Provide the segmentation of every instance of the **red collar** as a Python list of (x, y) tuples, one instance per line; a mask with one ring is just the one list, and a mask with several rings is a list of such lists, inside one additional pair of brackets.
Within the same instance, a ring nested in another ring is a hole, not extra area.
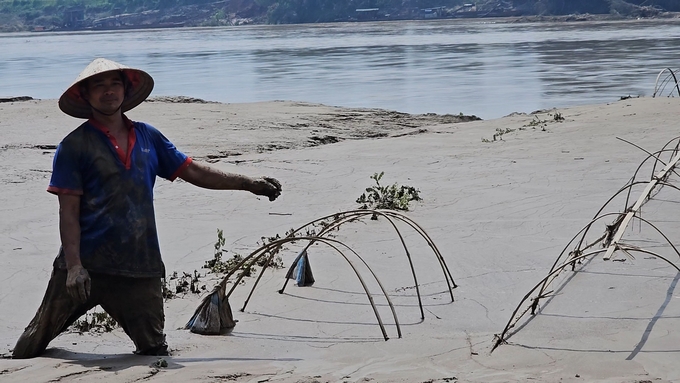
[[(98, 121), (93, 118), (91, 118), (87, 121), (96, 128), (106, 134), (110, 134), (109, 128), (105, 126), (105, 125)], [(128, 129), (128, 130), (132, 130), (134, 127), (134, 125), (132, 121), (124, 115), (122, 115), (124, 123)]]
[(124, 122), (128, 130), (128, 138), (127, 153), (123, 152), (114, 136), (110, 134), (109, 128), (92, 118), (87, 121), (98, 130), (105, 134), (116, 151), (120, 160), (124, 164), (126, 169), (129, 170), (131, 166), (132, 151), (136, 141), (136, 136), (133, 122), (124, 115), (123, 116)]

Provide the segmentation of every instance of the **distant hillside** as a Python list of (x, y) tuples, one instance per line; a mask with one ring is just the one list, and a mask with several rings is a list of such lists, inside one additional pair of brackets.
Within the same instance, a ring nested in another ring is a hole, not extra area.
[(680, 12), (680, 0), (481, 0), (476, 2), (469, 0), (227, 0), (223, 1), (205, 0), (0, 0), (0, 31), (110, 29), (192, 26), (213, 26), (251, 24), (315, 23), (320, 22), (444, 18), (523, 16), (604, 15), (610, 17), (659, 17), (668, 16), (668, 12)]
[(0, 32), (43, 29), (53, 30), (108, 29), (143, 28), (171, 26), (216, 26), (249, 23), (266, 23), (266, 7), (259, 5), (253, 0), (230, 0), (224, 1), (204, 0), (0, 0)]

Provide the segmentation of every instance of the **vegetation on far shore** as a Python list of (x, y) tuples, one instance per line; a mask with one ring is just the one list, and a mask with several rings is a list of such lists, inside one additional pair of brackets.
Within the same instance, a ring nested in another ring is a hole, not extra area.
[(106, 29), (163, 26), (212, 26), (250, 24), (316, 23), (321, 22), (371, 20), (387, 20), (460, 17), (466, 12), (468, 16), (482, 17), (492, 15), (550, 16), (581, 15), (574, 20), (584, 19), (583, 15), (605, 15), (618, 18), (631, 17), (659, 17), (668, 16), (670, 12), (680, 12), (680, 0), (446, 0), (225, 0), (221, 1), (209, 0), (0, 0), (0, 31)]

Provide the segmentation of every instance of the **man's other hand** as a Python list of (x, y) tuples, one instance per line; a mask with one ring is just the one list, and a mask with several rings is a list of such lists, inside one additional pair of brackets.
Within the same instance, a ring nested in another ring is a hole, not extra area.
[(277, 180), (273, 178), (269, 177), (261, 177), (253, 180), (252, 193), (258, 195), (267, 196), (270, 201), (274, 201), (281, 193), (282, 188), (281, 183)]
[(90, 295), (91, 281), (89, 274), (86, 269), (81, 266), (83, 265), (75, 265), (68, 268), (67, 272), (66, 287), (69, 294), (73, 299), (81, 303), (86, 302)]

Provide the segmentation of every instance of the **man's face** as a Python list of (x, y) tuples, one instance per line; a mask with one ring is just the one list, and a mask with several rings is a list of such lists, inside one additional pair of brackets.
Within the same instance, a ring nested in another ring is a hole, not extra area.
[(124, 85), (119, 72), (106, 72), (94, 76), (89, 79), (87, 85), (87, 92), (83, 95), (89, 102), (91, 106), (98, 110), (107, 114), (115, 112), (121, 105), (124, 100)]

